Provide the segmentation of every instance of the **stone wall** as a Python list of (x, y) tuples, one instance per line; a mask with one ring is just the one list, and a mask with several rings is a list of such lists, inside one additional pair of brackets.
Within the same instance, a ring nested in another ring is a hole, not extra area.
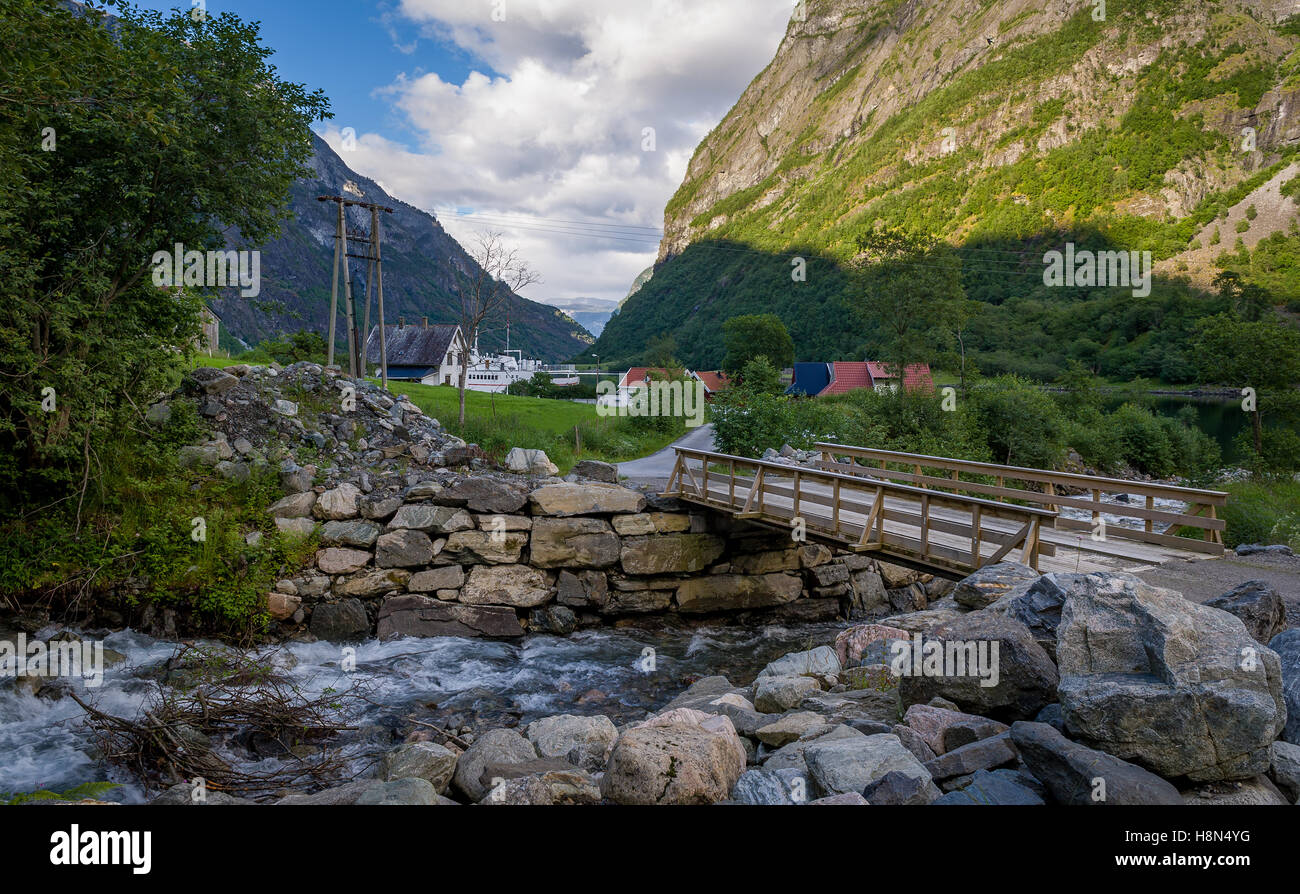
[[(267, 605), (286, 635), (307, 632), (322, 639), (347, 640), (374, 635), (519, 637), (528, 632), (570, 633), (577, 628), (677, 616), (677, 620), (747, 620), (818, 621), (847, 616), (853, 608), (876, 613), (925, 608), (928, 578), (857, 555), (836, 555), (823, 544), (793, 542), (788, 534), (605, 481), (548, 478), (540, 480), (503, 474), (467, 477), (447, 485), (426, 481), (397, 494), (364, 494), (351, 483), (289, 495), (270, 510), (284, 529), (304, 529), (317, 522), (322, 543), (309, 570), (279, 582)], [(613, 467), (586, 464), (591, 472), (613, 478)]]

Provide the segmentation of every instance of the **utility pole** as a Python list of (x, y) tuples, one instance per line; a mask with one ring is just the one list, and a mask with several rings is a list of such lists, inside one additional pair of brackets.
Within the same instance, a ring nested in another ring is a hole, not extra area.
[[(384, 329), (381, 241), (378, 212), (393, 213), (393, 208), (329, 195), (318, 197), (318, 201), (334, 201), (338, 208), (336, 228), (334, 263), (332, 277), (328, 349), (328, 363), (333, 366), (338, 294), (339, 265), (342, 264), (345, 312), (348, 337), (349, 375), (354, 378), (365, 375), (366, 355), (369, 331), (371, 292), (375, 291), (378, 311), (381, 374), (386, 388), (387, 384), (386, 336)], [(349, 258), (363, 259), (368, 262), (364, 312), (358, 314), (352, 293)], [(370, 234), (360, 232), (348, 234), (345, 209), (350, 205), (369, 209), (371, 218)], [(354, 254), (348, 250), (349, 236), (356, 245), (366, 245), (366, 254)], [(364, 334), (357, 326), (362, 323), (366, 326)]]

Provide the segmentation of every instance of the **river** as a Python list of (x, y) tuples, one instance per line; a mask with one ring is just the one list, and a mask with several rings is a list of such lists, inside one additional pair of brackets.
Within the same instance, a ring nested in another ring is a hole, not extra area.
[[(450, 728), (524, 725), (541, 717), (564, 713), (609, 715), (617, 724), (639, 719), (673, 698), (701, 675), (724, 674), (737, 684), (748, 683), (766, 663), (786, 653), (832, 641), (835, 625), (769, 626), (679, 630), (598, 629), (565, 637), (533, 636), (513, 643), (451, 637), (364, 642), (355, 646), (355, 672), (343, 671), (344, 646), (324, 642), (288, 644), (275, 650), (261, 650), (299, 691), (309, 697), (363, 686), (372, 705), (351, 719), (362, 729), (346, 746), (353, 773), (363, 773), (379, 754), (399, 744), (408, 714)], [(98, 761), (79, 706), (70, 698), (47, 700), (18, 689), (11, 680), (0, 685), (0, 792), (63, 791), (85, 782), (105, 779), (123, 784), (106, 798), (132, 804), (147, 798), (137, 781)], [(78, 681), (78, 694), (101, 710), (123, 717), (135, 716), (156, 690), (158, 670), (175, 653), (177, 645), (128, 630), (104, 637), (105, 647), (126, 655), (126, 661), (107, 670), (101, 687), (88, 690)], [(246, 754), (221, 752), (222, 756), (242, 766), (271, 769), (275, 764), (253, 760)]]

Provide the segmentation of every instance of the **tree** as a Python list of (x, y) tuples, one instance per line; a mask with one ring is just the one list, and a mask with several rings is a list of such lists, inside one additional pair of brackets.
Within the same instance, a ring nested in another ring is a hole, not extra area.
[(779, 317), (770, 313), (734, 316), (723, 323), (723, 331), (725, 351), (723, 369), (729, 376), (739, 375), (747, 362), (762, 355), (778, 370), (793, 365), (795, 352), (794, 343), (785, 325)]
[(942, 324), (952, 343), (957, 346), (960, 390), (963, 396), (966, 392), (967, 360), (967, 341), (973, 321), (983, 310), (985, 305), (981, 302), (963, 297), (954, 297), (943, 304), (940, 309)]
[(1264, 451), (1261, 409), (1267, 391), (1279, 392), (1277, 402), (1285, 404), (1292, 402), (1286, 398), (1300, 379), (1300, 332), (1284, 324), (1270, 320), (1258, 321), (1242, 320), (1230, 314), (1225, 313), (1200, 320), (1194, 342), (1202, 382), (1223, 384), (1242, 389), (1255, 389), (1252, 417), (1252, 439), (1256, 455)]
[(884, 334), (883, 360), (900, 379), (908, 365), (930, 361), (936, 353), (935, 334), (942, 331), (945, 314), (958, 302), (964, 300), (960, 259), (953, 249), (933, 235), (911, 232), (899, 227), (884, 227), (857, 238), (859, 253), (853, 264), (856, 275), (853, 309)]
[(745, 364), (740, 374), (738, 386), (751, 394), (781, 394), (784, 390), (780, 372), (769, 361), (765, 355), (758, 355)]
[(1245, 282), (1237, 271), (1225, 270), (1217, 274), (1213, 282), (1220, 294), (1243, 320), (1254, 322), (1260, 321), (1271, 307), (1273, 302), (1267, 291), (1256, 284)]
[[(519, 255), (517, 250), (506, 246), (500, 233), (488, 231), (478, 233), (468, 254), (473, 263), (469, 270), (462, 267), (457, 269), (457, 290), (460, 302), (459, 324), (464, 337), (472, 344), (481, 325), (488, 316), (506, 305), (510, 297), (526, 287), (541, 282), (540, 278)], [(459, 424), (464, 426), (469, 357), (462, 356), (458, 386), (459, 394)]]
[(109, 23), (100, 10), (40, 0), (6, 0), (0, 58), (0, 179), (6, 191), (0, 209), (0, 279), (6, 286), (0, 313), (0, 509), (85, 495), (103, 448), (142, 416), (144, 406), (171, 383), (198, 334), (201, 297), (216, 294), (211, 282), (164, 290), (153, 283), (154, 253), (182, 244), (186, 252), (225, 249), (227, 234), (238, 234), (245, 247), (256, 248), (274, 237), (288, 204), (291, 186), (311, 154), (309, 123), (329, 116), (325, 97), (279, 78), (254, 26), (229, 13), (201, 16), (128, 10)]

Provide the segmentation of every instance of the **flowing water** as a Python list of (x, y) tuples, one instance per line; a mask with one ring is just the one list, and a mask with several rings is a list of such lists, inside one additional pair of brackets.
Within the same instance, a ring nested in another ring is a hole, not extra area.
[[(377, 755), (399, 743), (412, 715), (447, 729), (524, 725), (538, 718), (561, 713), (606, 714), (619, 724), (640, 718), (669, 701), (700, 676), (723, 673), (735, 684), (748, 683), (767, 662), (787, 652), (831, 642), (835, 625), (768, 626), (668, 630), (600, 629), (564, 637), (534, 636), (512, 643), (449, 637), (363, 642), (348, 652), (339, 643), (295, 643), (253, 654), (266, 657), (307, 698), (333, 691), (364, 690), (367, 701), (360, 715), (349, 718), (361, 728), (346, 745), (353, 772), (364, 772)], [(0, 792), (63, 791), (85, 782), (105, 779), (123, 784), (107, 798), (131, 803), (147, 799), (139, 782), (99, 762), (82, 719), (85, 714), (72, 698), (42, 699), (6, 681), (0, 681)], [(102, 686), (89, 690), (78, 680), (77, 693), (98, 709), (122, 717), (134, 717), (158, 690), (156, 682), (177, 645), (125, 630), (105, 637), (104, 646), (125, 655), (127, 661), (106, 670)], [(221, 755), (243, 766), (269, 770), (277, 759), (225, 752)]]

